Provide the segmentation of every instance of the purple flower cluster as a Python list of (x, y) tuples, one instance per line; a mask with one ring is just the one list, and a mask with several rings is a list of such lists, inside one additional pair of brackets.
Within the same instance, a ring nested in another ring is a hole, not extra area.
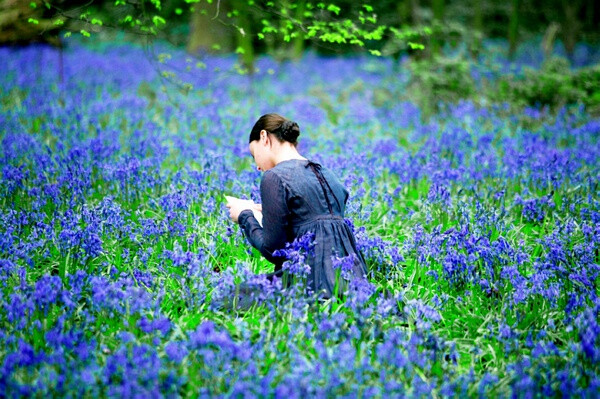
[(522, 199), (520, 196), (516, 195), (514, 202), (515, 205), (522, 205), (522, 215), (526, 221), (537, 223), (543, 222), (546, 215), (555, 206), (550, 195), (539, 198)]
[(334, 255), (332, 257), (332, 268), (335, 270), (339, 269), (341, 277), (346, 280), (351, 280), (353, 276), (353, 269), (355, 264), (358, 260), (358, 257), (354, 253), (347, 256), (341, 257)]
[(282, 257), (286, 259), (281, 268), (292, 276), (307, 277), (310, 273), (311, 269), (307, 259), (313, 254), (313, 249), (316, 243), (314, 240), (315, 234), (310, 231), (302, 236), (294, 239), (292, 243), (286, 243), (285, 248), (273, 252), (273, 256)]

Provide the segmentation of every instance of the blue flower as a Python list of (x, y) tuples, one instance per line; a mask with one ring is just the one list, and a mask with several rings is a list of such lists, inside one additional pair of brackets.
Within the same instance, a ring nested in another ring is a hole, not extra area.
[(171, 341), (165, 347), (165, 351), (170, 360), (176, 363), (181, 363), (183, 359), (188, 355), (188, 351), (184, 343)]
[(341, 270), (341, 276), (346, 280), (350, 280), (353, 276), (353, 270), (354, 266), (358, 261), (358, 257), (353, 253), (347, 256), (341, 257), (336, 255), (332, 255), (332, 267), (334, 270), (339, 269)]
[(311, 269), (307, 259), (308, 257), (312, 256), (315, 244), (314, 240), (315, 234), (310, 231), (302, 236), (294, 239), (292, 243), (286, 243), (285, 248), (273, 251), (273, 256), (280, 257), (285, 257), (286, 261), (282, 264), (282, 269), (294, 276), (305, 277), (310, 274)]
[(46, 275), (36, 282), (33, 297), (36, 304), (40, 309), (47, 310), (50, 305), (58, 302), (61, 297), (62, 289), (62, 282), (60, 277)]

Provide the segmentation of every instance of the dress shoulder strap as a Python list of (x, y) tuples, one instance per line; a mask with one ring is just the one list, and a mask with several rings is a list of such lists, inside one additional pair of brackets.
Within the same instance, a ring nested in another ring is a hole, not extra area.
[(327, 203), (328, 209), (331, 215), (333, 212), (332, 206), (325, 186), (328, 188), (335, 200), (338, 205), (338, 208), (341, 209), (341, 206), (337, 197), (331, 188), (329, 184), (323, 175), (321, 169), (322, 168), (320, 164), (313, 162), (309, 160), (305, 167), (308, 168), (310, 167), (313, 172), (316, 176), (320, 184)]

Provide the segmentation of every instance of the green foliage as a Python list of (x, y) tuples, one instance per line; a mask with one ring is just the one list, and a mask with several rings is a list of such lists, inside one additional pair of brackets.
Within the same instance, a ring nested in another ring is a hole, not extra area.
[(582, 100), (587, 107), (589, 111), (596, 115), (600, 115), (600, 65), (595, 65), (578, 70), (573, 77), (573, 86), (585, 94)]
[(455, 57), (433, 56), (431, 58), (413, 59), (408, 64), (410, 75), (406, 92), (396, 94), (421, 106), (425, 118), (438, 111), (443, 103), (455, 103), (466, 98), (479, 103), (509, 103), (515, 110), (525, 106), (538, 107), (548, 107), (554, 110), (570, 104), (583, 104), (589, 112), (595, 115), (600, 114), (600, 65), (591, 66), (575, 70), (571, 69), (568, 59), (560, 57), (552, 57), (545, 61), (539, 69), (525, 67), (521, 73), (511, 73), (476, 82), (471, 72), (478, 67), (467, 57)]
[(153, 16), (152, 20), (155, 26), (163, 25), (166, 24), (166, 23), (165, 19), (159, 16), (155, 15), (156, 16)]
[[(304, 40), (316, 40), (321, 42), (367, 48), (372, 55), (382, 55), (381, 48), (374, 48), (371, 43), (384, 41), (387, 36), (394, 35), (396, 41), (402, 42), (404, 47), (419, 50), (424, 48), (413, 29), (407, 26), (399, 27), (379, 22), (377, 7), (367, 4), (354, 7), (342, 2), (331, 3), (291, 2), (283, 0), (258, 3), (252, 0), (238, 0), (226, 4), (216, 3), (216, 12), (213, 18), (237, 31), (243, 36), (247, 35), (243, 58), (245, 64), (251, 64), (253, 60), (253, 53), (249, 47), (254, 40), (276, 42), (283, 46), (293, 40), (296, 50)], [(76, 3), (66, 6), (59, 0), (43, 2), (45, 6), (50, 10), (47, 14), (55, 23), (70, 32), (78, 32), (87, 37), (101, 31), (105, 27), (139, 35), (154, 36), (163, 35), (176, 24), (184, 21), (194, 13), (208, 15), (215, 12), (213, 1), (187, 0), (166, 5), (159, 0), (142, 0), (138, 2), (131, 2), (120, 0), (108, 3), (96, 2), (83, 5)], [(32, 9), (39, 8), (40, 1), (34, 1), (29, 4)], [(39, 24), (38, 18), (28, 18), (28, 24)], [(411, 44), (406, 43), (410, 38)]]
[(522, 76), (508, 75), (500, 79), (497, 86), (500, 97), (516, 104), (536, 106), (545, 106), (558, 107), (565, 104), (577, 102), (578, 99), (584, 97), (584, 93), (577, 88), (573, 86), (573, 77), (570, 71), (568, 62), (565, 58), (554, 57), (545, 61), (540, 69), (525, 68)]
[(497, 85), (497, 97), (517, 105), (542, 106), (548, 106), (555, 109), (565, 105), (581, 102), (593, 110), (600, 107), (600, 66), (594, 66), (572, 71), (568, 60), (561, 57), (552, 57), (545, 61), (540, 69), (526, 68), (522, 76), (517, 76), (513, 74), (501, 77)]
[(458, 57), (451, 57), (435, 56), (430, 59), (414, 60), (409, 63), (410, 79), (408, 90), (408, 97), (420, 105), (426, 115), (438, 109), (439, 103), (454, 103), (462, 99), (471, 97), (475, 92), (475, 82), (470, 72), (470, 63), (466, 59)]

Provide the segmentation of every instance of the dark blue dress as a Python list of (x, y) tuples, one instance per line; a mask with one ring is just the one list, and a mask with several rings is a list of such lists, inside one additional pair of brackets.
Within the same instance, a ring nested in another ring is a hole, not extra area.
[(335, 286), (336, 272), (333, 268), (332, 256), (344, 257), (355, 254), (350, 270), (350, 275), (354, 277), (366, 277), (367, 269), (363, 256), (357, 248), (352, 229), (344, 220), (344, 212), (349, 193), (327, 168), (307, 160), (292, 159), (281, 162), (264, 173), (260, 187), (263, 215), (263, 229), (249, 209), (240, 213), (238, 220), (251, 244), (261, 252), (266, 259), (275, 264), (275, 271), (273, 275), (281, 275), (282, 264), (287, 259), (273, 255), (274, 251), (285, 247), (286, 243), (309, 232), (314, 233), (314, 253), (306, 259), (311, 270), (306, 283), (314, 292), (322, 292), (328, 297), (332, 295)]

